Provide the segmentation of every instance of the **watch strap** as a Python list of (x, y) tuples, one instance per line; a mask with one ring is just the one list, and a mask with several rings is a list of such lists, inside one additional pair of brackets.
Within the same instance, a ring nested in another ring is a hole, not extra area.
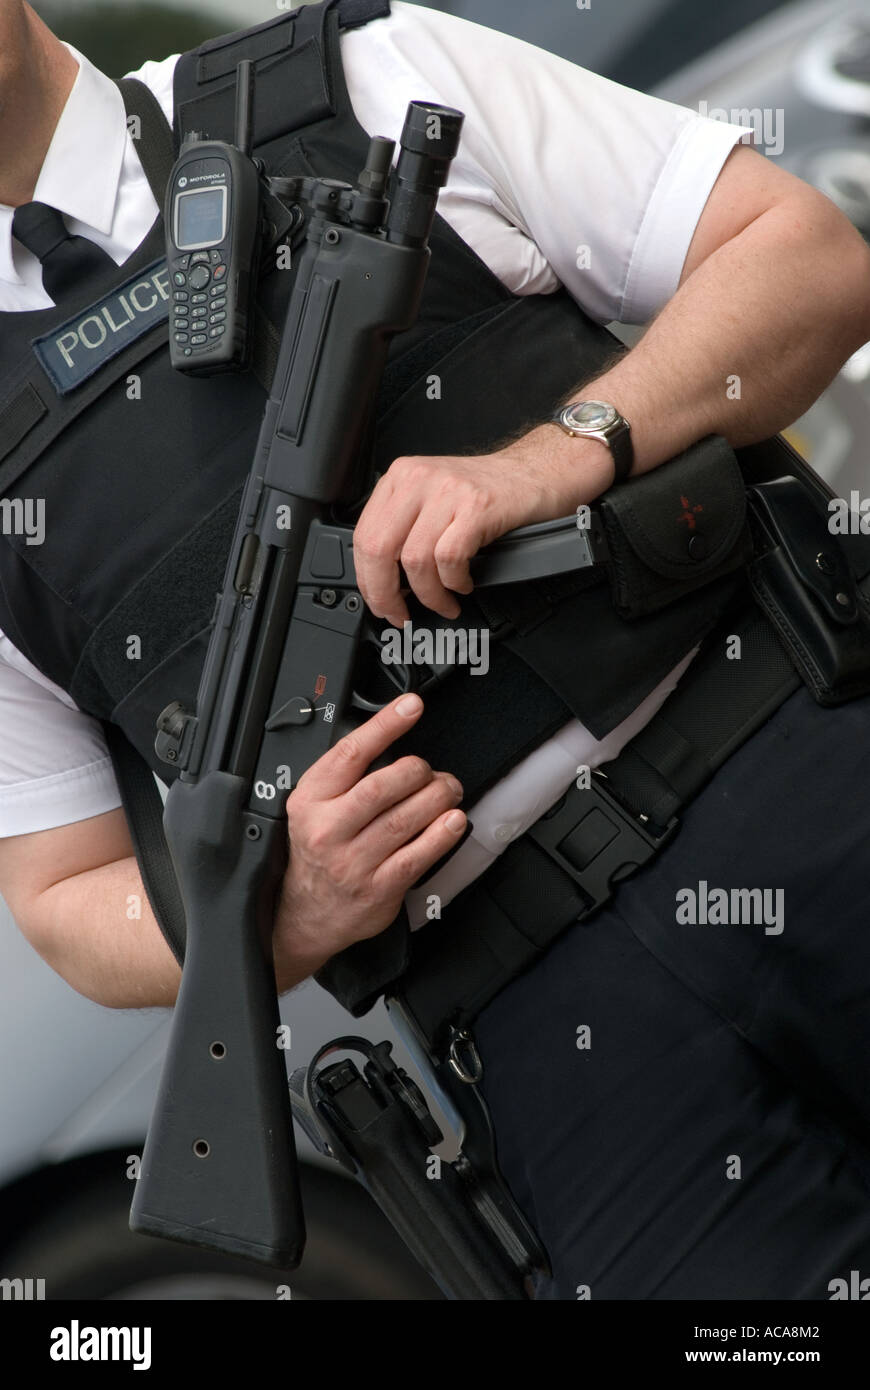
[(634, 462), (634, 453), (630, 428), (624, 419), (619, 421), (618, 426), (608, 435), (607, 440), (614, 462), (615, 471), (614, 476), (614, 484), (622, 483), (628, 479)]

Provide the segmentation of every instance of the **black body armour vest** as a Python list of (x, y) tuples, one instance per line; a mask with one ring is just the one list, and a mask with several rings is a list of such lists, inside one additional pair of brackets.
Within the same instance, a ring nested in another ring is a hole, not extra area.
[[(0, 494), (11, 500), (45, 499), (45, 539), (37, 546), (10, 527), (0, 546), (0, 626), (18, 648), (88, 714), (117, 725), (165, 783), (175, 775), (153, 752), (157, 716), (173, 698), (193, 709), (216, 595), (220, 585), (267, 395), (255, 372), (192, 380), (170, 368), (167, 346), (168, 277), (161, 215), (136, 251), (85, 296), (42, 311), (3, 314), (0, 324)], [(457, 626), (493, 628), (488, 679), (461, 668), (429, 696), (419, 725), (394, 746), (395, 757), (414, 751), (462, 779), (466, 805), (573, 716), (601, 737), (618, 724), (716, 622), (741, 587), (740, 569), (719, 564), (720, 551), (733, 549), (733, 523), (727, 519), (702, 560), (687, 558), (683, 533), (671, 528), (682, 551), (663, 555), (644, 535), (643, 508), (634, 508), (637, 550), (659, 567), (661, 590), (645, 611), (622, 617), (599, 570), (479, 591), (463, 599)], [(623, 347), (584, 314), (567, 292), (515, 297), (439, 215), (435, 216), (427, 281), (416, 326), (393, 339), (376, 407), (377, 421), (362, 493), (401, 454), (480, 454), (546, 418), (567, 393), (611, 363)], [(165, 178), (183, 135), (193, 128), (220, 140), (232, 138), (236, 64), (245, 56), (257, 63), (254, 149), (271, 174), (306, 172), (356, 183), (370, 144), (350, 105), (340, 56), (338, 31), (389, 15), (389, 0), (327, 0), (182, 55), (175, 72), (175, 144), (140, 84), (123, 84), (126, 107), (143, 118), (140, 156), (162, 209)], [(407, 924), (398, 921), (382, 936), (342, 953), (317, 976), (349, 1008), (371, 1001), (408, 958)], [(295, 272), (277, 268), (274, 256), (261, 273), (258, 304), (272, 324), (282, 326)], [(784, 472), (785, 444), (779, 439), (736, 452), (744, 476), (756, 480)], [(735, 458), (720, 439), (708, 444), (708, 475)], [(680, 485), (657, 495), (659, 510), (680, 514)], [(412, 603), (411, 616), (429, 626), (449, 625)], [(675, 598), (672, 589), (691, 570), (694, 589)], [(437, 401), (426, 390), (433, 372), (441, 379)]]

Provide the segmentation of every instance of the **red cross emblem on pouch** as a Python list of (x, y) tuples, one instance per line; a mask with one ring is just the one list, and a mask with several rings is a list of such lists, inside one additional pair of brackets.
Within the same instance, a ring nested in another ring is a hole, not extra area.
[(690, 530), (696, 530), (696, 514), (703, 511), (703, 507), (700, 503), (692, 506), (688, 497), (681, 495), (680, 499), (683, 509), (682, 513), (679, 515), (678, 520), (686, 522)]

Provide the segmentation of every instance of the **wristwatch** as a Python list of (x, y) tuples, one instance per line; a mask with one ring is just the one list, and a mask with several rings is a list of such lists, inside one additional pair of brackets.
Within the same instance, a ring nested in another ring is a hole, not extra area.
[(608, 445), (614, 462), (615, 470), (614, 482), (619, 483), (628, 479), (634, 460), (634, 456), (629, 423), (612, 404), (596, 400), (572, 402), (561, 409), (549, 421), (558, 425), (569, 435), (596, 438)]

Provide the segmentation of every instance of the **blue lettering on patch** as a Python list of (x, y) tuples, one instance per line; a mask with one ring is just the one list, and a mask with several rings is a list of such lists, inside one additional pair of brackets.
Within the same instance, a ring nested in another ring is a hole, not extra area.
[(79, 311), (65, 323), (32, 341), (34, 351), (59, 394), (65, 395), (80, 385), (124, 349), (158, 324), (167, 320), (171, 294), (166, 260), (162, 259), (152, 263), (95, 303)]

